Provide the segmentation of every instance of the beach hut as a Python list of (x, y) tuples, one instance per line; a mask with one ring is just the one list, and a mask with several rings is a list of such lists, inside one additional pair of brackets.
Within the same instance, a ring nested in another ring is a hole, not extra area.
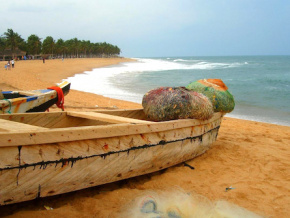
[(12, 50), (8, 48), (3, 51), (0, 51), (0, 59), (4, 61), (7, 59), (11, 59), (16, 57), (19, 58), (26, 55), (26, 52), (23, 51), (17, 48), (13, 50)]

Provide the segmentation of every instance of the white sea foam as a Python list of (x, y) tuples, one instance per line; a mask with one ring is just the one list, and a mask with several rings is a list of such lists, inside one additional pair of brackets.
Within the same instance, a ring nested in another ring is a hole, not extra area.
[(197, 60), (190, 60), (180, 59), (176, 59), (172, 61), (177, 62), (188, 62), (199, 61)]
[(189, 60), (189, 62), (184, 63), (180, 63), (181, 59), (176, 59), (180, 61), (179, 62), (166, 59), (136, 59), (136, 62), (130, 62), (108, 67), (94, 69), (91, 71), (87, 71), (82, 74), (78, 74), (73, 77), (67, 79), (71, 84), (71, 88), (77, 90), (98, 94), (103, 96), (108, 97), (131, 101), (141, 103), (143, 95), (131, 92), (121, 89), (117, 87), (111, 82), (111, 78), (118, 77), (119, 74), (124, 73), (128, 74), (128, 76), (133, 75), (137, 73), (148, 72), (164, 71), (171, 70), (190, 70), (201, 69), (203, 70), (212, 69), (234, 67), (239, 65), (239, 63), (214, 63), (198, 60)]
[(82, 74), (78, 74), (73, 77), (71, 77), (67, 79), (71, 84), (71, 89), (73, 89), (81, 91), (88, 92), (100, 95), (107, 97), (119, 99), (121, 100), (136, 101), (138, 98), (135, 93), (132, 93), (125, 90), (120, 89), (116, 87), (111, 83), (109, 79), (116, 76), (121, 73), (124, 72), (122, 68), (123, 67), (115, 67), (109, 68), (111, 67), (107, 68), (100, 68), (94, 69), (91, 71), (87, 71)]

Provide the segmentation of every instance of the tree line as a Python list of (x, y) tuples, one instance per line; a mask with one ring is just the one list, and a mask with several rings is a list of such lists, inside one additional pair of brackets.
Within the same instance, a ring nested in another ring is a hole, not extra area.
[(44, 56), (54, 58), (65, 57), (105, 57), (116, 56), (120, 55), (121, 51), (117, 46), (105, 42), (99, 43), (94, 43), (89, 40), (81, 40), (74, 38), (67, 40), (59, 39), (55, 40), (52, 36), (48, 36), (43, 40), (35, 34), (31, 34), (25, 41), (19, 34), (15, 32), (11, 29), (8, 29), (0, 38), (0, 52), (5, 55), (5, 51), (10, 51), (10, 53), (17, 55), (15, 51), (20, 50), (26, 52), (26, 55), (31, 56)]

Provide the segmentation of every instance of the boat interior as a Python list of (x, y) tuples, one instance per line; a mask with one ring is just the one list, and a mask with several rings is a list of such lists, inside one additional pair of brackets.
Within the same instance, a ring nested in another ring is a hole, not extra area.
[(135, 110), (103, 110), (87, 111), (85, 112), (81, 111), (59, 112), (53, 112), (31, 113), (8, 114), (0, 115), (0, 131), (13, 131), (45, 129), (58, 128), (74, 127), (89, 126), (108, 125), (126, 123), (131, 123), (135, 124), (144, 123), (151, 123), (151, 121), (146, 121), (146, 117), (142, 109)]
[[(26, 93), (21, 93), (17, 91), (18, 92), (14, 91), (3, 91), (2, 94), (3, 97), (0, 99), (12, 99), (22, 97), (32, 96), (31, 95), (27, 95)], [(35, 93), (32, 94), (35, 95)]]
[[(43, 94), (45, 90), (41, 91), (4, 91), (2, 92), (3, 98), (1, 99), (11, 99), (25, 97), (35, 96), (41, 94)], [(48, 91), (50, 91), (49, 89)]]

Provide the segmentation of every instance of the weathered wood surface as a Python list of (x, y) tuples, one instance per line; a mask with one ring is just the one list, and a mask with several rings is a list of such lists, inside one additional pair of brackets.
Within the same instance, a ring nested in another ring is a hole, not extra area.
[[(39, 143), (32, 137), (30, 144), (24, 145), (21, 142), (12, 146), (0, 146), (0, 205), (14, 203), (73, 191), (153, 172), (181, 163), (205, 152), (216, 139), (221, 120), (221, 114), (217, 114), (210, 122), (193, 120), (173, 121), (148, 124), (125, 124), (103, 125), (96, 127), (73, 127), (45, 130), (32, 131), (32, 134), (39, 134), (43, 136), (53, 136), (53, 134), (44, 134), (51, 131), (59, 134), (66, 129), (70, 129), (66, 134), (70, 135), (79, 134), (89, 134), (85, 137), (77, 136), (78, 140), (71, 140), (51, 142), (49, 138), (45, 138), (48, 142)], [(5, 135), (14, 134), (2, 132), (0, 138)], [(23, 133), (14, 133), (19, 136), (27, 136)], [(60, 117), (67, 115), (63, 111)], [(79, 129), (73, 132), (74, 128)]]
[(11, 132), (28, 131), (41, 130), (45, 130), (46, 128), (35, 126), (30, 125), (13, 121), (11, 121), (0, 119), (0, 131), (2, 130)]
[[(24, 145), (43, 144), (47, 143), (62, 142), (79, 140), (83, 140), (95, 138), (103, 138), (120, 136), (125, 135), (129, 135), (138, 133), (140, 134), (163, 131), (168, 130), (187, 127), (192, 126), (200, 126), (199, 130), (195, 131), (197, 135), (204, 130), (201, 128), (206, 128), (210, 129), (212, 122), (220, 118), (221, 114), (217, 112), (211, 119), (207, 120), (196, 120), (192, 119), (178, 120), (162, 122), (154, 122), (147, 124), (118, 124), (108, 125), (86, 126), (77, 127), (61, 128), (54, 128), (46, 130), (36, 130), (32, 132), (4, 133), (0, 133), (0, 147), (13, 146), (20, 145), (18, 144)], [(36, 116), (39, 116), (43, 115), (43, 117), (38, 119), (46, 120), (47, 117), (45, 117), (47, 113), (36, 113)], [(50, 118), (53, 122), (58, 122), (58, 119), (54, 117)], [(20, 116), (14, 115), (14, 117), (25, 117), (25, 114), (18, 114)], [(66, 125), (65, 121), (59, 121)], [(209, 127), (203, 124), (210, 124)], [(58, 116), (58, 112), (54, 114)], [(46, 125), (51, 125), (47, 120), (48, 124)], [(0, 126), (0, 128), (6, 128), (1, 126)]]
[(67, 114), (70, 116), (78, 117), (83, 118), (98, 120), (100, 120), (111, 123), (151, 123), (153, 122), (141, 120), (130, 118), (117, 116), (106, 114), (99, 113), (95, 112), (68, 112)]

